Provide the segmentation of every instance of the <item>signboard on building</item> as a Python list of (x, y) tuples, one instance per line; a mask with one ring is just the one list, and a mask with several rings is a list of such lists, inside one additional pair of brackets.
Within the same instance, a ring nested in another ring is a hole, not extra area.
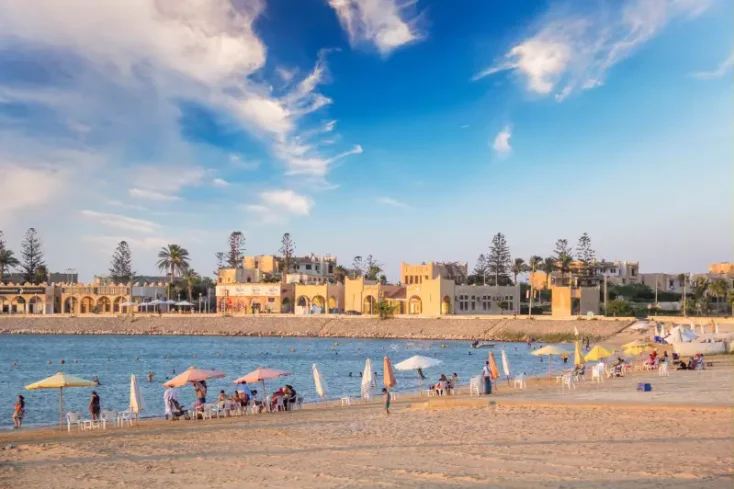
[(243, 285), (218, 285), (216, 288), (216, 295), (219, 297), (229, 296), (230, 297), (280, 297), (280, 284), (272, 285)]
[(12, 287), (0, 287), (0, 295), (20, 295), (29, 294), (46, 295), (46, 287), (40, 286), (34, 286), (24, 287), (14, 286)]

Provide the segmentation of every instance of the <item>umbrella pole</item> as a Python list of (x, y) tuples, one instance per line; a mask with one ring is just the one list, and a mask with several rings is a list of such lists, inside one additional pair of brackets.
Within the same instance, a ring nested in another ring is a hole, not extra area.
[(549, 379), (553, 378), (552, 377), (552, 355), (549, 355)]
[(419, 388), (419, 396), (422, 396), (422, 378), (419, 371), (416, 372), (418, 372)]
[(59, 426), (60, 430), (63, 430), (63, 387), (60, 387), (59, 409)]

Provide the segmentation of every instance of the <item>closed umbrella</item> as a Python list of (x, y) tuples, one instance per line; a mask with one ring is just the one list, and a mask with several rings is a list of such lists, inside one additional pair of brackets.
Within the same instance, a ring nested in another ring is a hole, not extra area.
[(590, 361), (597, 361), (606, 358), (610, 357), (614, 354), (615, 350), (606, 348), (601, 345), (595, 345), (589, 352), (585, 357), (585, 360)]
[(508, 358), (506, 353), (504, 349), (501, 352), (501, 356), (503, 371), (506, 377), (509, 385), (511, 372), (510, 370)]
[(143, 401), (136, 376), (133, 373), (130, 380), (130, 403), (129, 407), (131, 412), (135, 414), (137, 422), (139, 413), (144, 410)]
[(188, 383), (199, 382), (214, 378), (222, 378), (226, 376), (226, 374), (220, 371), (199, 369), (192, 365), (190, 368), (163, 384), (166, 387), (183, 387)]
[(383, 381), (384, 385), (388, 390), (396, 385), (397, 383), (392, 365), (388, 357), (386, 356), (384, 357), (383, 372)]
[(37, 382), (30, 384), (25, 387), (26, 390), (47, 389), (59, 389), (59, 427), (63, 428), (63, 388), (78, 387), (95, 387), (99, 384), (95, 382), (71, 375), (60, 372), (52, 376)]
[(535, 356), (549, 356), (549, 378), (552, 374), (552, 367), (551, 367), (553, 355), (559, 356), (565, 353), (566, 351), (554, 345), (548, 345), (537, 350), (532, 351), (531, 354)]
[(367, 400), (369, 400), (371, 396), (371, 392), (374, 382), (374, 374), (372, 368), (371, 360), (368, 358), (365, 363), (365, 367), (362, 378), (361, 387), (361, 397)]
[(719, 326), (717, 322), (714, 322), (714, 331), (717, 336), (720, 332), (719, 331)]
[(578, 366), (579, 365), (583, 365), (584, 363), (584, 358), (582, 354), (580, 341), (576, 341), (575, 343), (574, 360), (574, 364)]
[[(489, 352), (489, 359), (490, 375), (492, 380), (496, 380), (500, 377), (499, 370), (494, 357), (493, 352)], [(497, 386), (496, 382), (495, 381), (495, 386)]]
[(322, 399), (326, 403), (325, 398), (327, 390), (327, 386), (325, 381), (322, 377), (315, 362), (312, 366), (315, 388), (316, 392)]
[(416, 355), (405, 360), (395, 365), (395, 369), (403, 371), (410, 370), (416, 370), (418, 374), (419, 392), (422, 396), (422, 381), (421, 370), (427, 368), (433, 367), (442, 363), (442, 361), (437, 359), (418, 355)]
[(234, 383), (237, 384), (247, 383), (248, 384), (260, 382), (263, 387), (263, 400), (265, 397), (265, 380), (275, 379), (279, 377), (291, 375), (290, 372), (261, 367), (235, 380)]

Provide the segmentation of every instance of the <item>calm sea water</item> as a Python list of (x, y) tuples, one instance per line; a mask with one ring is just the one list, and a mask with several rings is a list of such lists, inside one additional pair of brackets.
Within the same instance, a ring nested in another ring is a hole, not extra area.
[[(24, 425), (44, 425), (58, 422), (58, 389), (25, 391), (24, 386), (62, 371), (90, 379), (98, 375), (101, 385), (95, 389), (101, 397), (103, 409), (125, 410), (129, 402), (129, 380), (131, 374), (137, 374), (145, 405), (144, 416), (163, 416), (163, 382), (192, 365), (202, 368), (222, 370), (228, 377), (209, 381), (209, 398), (213, 400), (222, 388), (230, 395), (234, 387), (232, 380), (261, 366), (291, 371), (293, 375), (266, 383), (269, 391), (288, 383), (305, 396), (306, 402), (318, 400), (313, 383), (312, 364), (316, 363), (327, 382), (329, 398), (338, 398), (346, 394), (359, 395), (360, 381), (359, 372), (363, 370), (366, 358), (370, 358), (381, 383), (384, 355), (389, 356), (393, 364), (417, 354), (435, 357), (443, 361), (443, 365), (426, 370), (427, 382), (433, 382), (443, 373), (449, 376), (455, 371), (465, 384), (470, 377), (479, 374), (489, 351), (493, 351), (501, 370), (500, 349), (507, 351), (513, 373), (522, 372), (531, 375), (547, 372), (547, 364), (530, 355), (527, 345), (518, 343), (498, 343), (494, 349), (470, 349), (469, 342), (300, 338), (263, 338), (207, 336), (0, 336), (0, 407), (7, 413), (4, 417), (0, 412), (0, 428), (11, 428), (12, 407), (18, 394), (24, 394), (26, 401), (26, 414)], [(91, 388), (75, 388), (64, 390), (64, 411), (81, 411), (86, 414)], [(415, 372), (396, 372), (398, 391), (417, 390), (417, 377)], [(192, 388), (181, 388), (180, 398), (187, 405), (194, 400)], [(146, 374), (150, 371), (156, 373), (153, 382), (147, 383)]]

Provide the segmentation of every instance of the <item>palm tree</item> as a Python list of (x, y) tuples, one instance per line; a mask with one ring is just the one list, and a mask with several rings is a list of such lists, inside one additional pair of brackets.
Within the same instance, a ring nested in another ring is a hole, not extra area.
[(724, 279), (715, 279), (709, 284), (708, 291), (708, 295), (712, 296), (716, 300), (717, 310), (718, 311), (720, 304), (720, 298), (726, 297), (729, 290), (729, 283)]
[(334, 269), (334, 278), (337, 283), (344, 283), (345, 279), (348, 275), (348, 271), (345, 267), (341, 265), (337, 265)]
[(13, 251), (8, 249), (3, 249), (5, 250), (0, 251), (0, 283), (3, 283), (4, 279), (4, 273), (8, 272), (9, 273), (11, 269), (20, 265), (20, 261), (15, 257)]
[(511, 270), (514, 276), (514, 282), (517, 286), (517, 278), (519, 274), (528, 271), (529, 269), (523, 258), (515, 258), (515, 259), (512, 265)]
[(556, 270), (556, 259), (552, 257), (548, 257), (543, 260), (542, 266), (542, 270), (546, 273), (547, 279), (546, 288), (548, 288), (550, 284), (551, 277), (551, 273)]
[(168, 247), (163, 247), (158, 254), (159, 261), (156, 263), (160, 271), (170, 271), (169, 294), (170, 296), (170, 287), (176, 275), (181, 275), (189, 266), (189, 252), (184, 248), (176, 244), (169, 244)]
[(561, 279), (562, 285), (565, 281), (566, 274), (570, 272), (571, 266), (573, 259), (571, 255), (563, 253), (558, 261), (558, 268), (561, 273)]
[(190, 268), (185, 270), (182, 276), (182, 281), (187, 293), (189, 303), (193, 301), (193, 289), (200, 281), (200, 275), (192, 268)]

